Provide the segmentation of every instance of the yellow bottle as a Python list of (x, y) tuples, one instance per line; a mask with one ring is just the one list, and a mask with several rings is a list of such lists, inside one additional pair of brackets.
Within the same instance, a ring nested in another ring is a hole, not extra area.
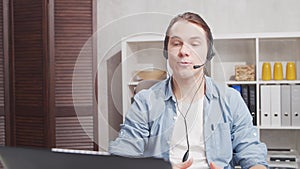
[(296, 70), (295, 63), (293, 62), (287, 62), (286, 67), (286, 80), (296, 80)]
[(282, 63), (278, 62), (275, 62), (274, 65), (274, 70), (273, 77), (274, 75), (273, 79), (276, 80), (283, 80), (283, 74)]
[(271, 76), (272, 78), (271, 73), (271, 64), (268, 62), (264, 62), (262, 68), (262, 80), (271, 80)]

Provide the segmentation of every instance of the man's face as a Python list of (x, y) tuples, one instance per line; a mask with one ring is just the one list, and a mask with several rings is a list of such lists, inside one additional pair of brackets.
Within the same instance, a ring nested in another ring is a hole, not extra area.
[(186, 21), (182, 20), (175, 23), (170, 30), (169, 33), (168, 53), (169, 63), (175, 77), (180, 78), (188, 78), (194, 76), (204, 69), (200, 68), (196, 70), (192, 68), (195, 65), (200, 65), (205, 63), (208, 50), (208, 46), (207, 41), (206, 34), (202, 27), (193, 23)]

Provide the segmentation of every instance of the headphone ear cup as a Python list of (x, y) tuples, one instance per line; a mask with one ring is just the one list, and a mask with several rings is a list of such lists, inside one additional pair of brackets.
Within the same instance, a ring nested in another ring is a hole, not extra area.
[(168, 58), (166, 61), (166, 69), (168, 76), (172, 76), (173, 72), (172, 68), (170, 66)]
[(213, 57), (214, 54), (213, 53), (211, 49), (210, 49), (207, 55), (207, 61), (210, 61)]
[(213, 50), (213, 44), (211, 44), (207, 54), (207, 61), (210, 61), (213, 57), (215, 54)]
[(167, 50), (164, 49), (163, 52), (163, 56), (166, 58), (164, 59), (168, 59), (168, 54)]

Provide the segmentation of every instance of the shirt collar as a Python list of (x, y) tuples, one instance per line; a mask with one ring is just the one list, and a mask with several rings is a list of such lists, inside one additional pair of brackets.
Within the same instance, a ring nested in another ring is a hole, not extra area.
[(165, 100), (167, 100), (171, 98), (172, 98), (172, 99), (175, 103), (175, 99), (172, 88), (172, 77), (169, 77), (167, 80), (166, 86), (167, 85), (165, 93)]
[[(217, 88), (216, 88), (214, 83), (211, 77), (205, 76), (205, 93), (206, 97), (209, 101), (213, 98), (218, 98), (219, 96)], [(172, 98), (173, 101), (176, 102), (172, 88), (172, 77), (169, 77), (166, 81), (166, 86), (165, 96), (165, 100)]]
[(206, 96), (209, 101), (213, 98), (218, 98), (219, 96), (217, 88), (215, 85), (216, 85), (213, 81), (213, 79), (211, 77), (205, 76), (205, 83), (206, 81), (205, 85), (206, 83), (205, 90), (205, 94)]

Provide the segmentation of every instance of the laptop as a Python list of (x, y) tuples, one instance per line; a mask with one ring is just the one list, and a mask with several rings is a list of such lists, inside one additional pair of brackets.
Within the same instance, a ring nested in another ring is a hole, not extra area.
[(163, 160), (164, 159), (150, 158), (132, 158), (110, 155), (82, 153), (74, 153), (58, 151), (53, 151), (49, 149), (40, 149), (13, 147), (0, 147), (0, 158), (2, 165), (4, 165), (5, 169), (170, 169), (172, 168), (170, 163)]

